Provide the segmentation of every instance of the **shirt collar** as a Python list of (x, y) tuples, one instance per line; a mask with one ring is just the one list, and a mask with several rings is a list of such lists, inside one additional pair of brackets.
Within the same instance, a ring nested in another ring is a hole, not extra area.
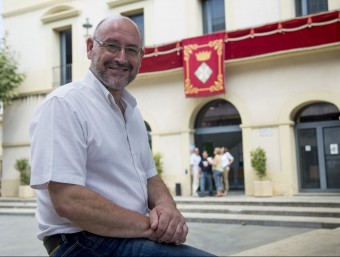
[[(90, 85), (94, 85), (95, 88), (98, 88), (103, 95), (110, 104), (110, 99), (112, 96), (111, 94), (98, 78), (94, 75), (90, 69), (89, 69), (86, 74), (85, 77), (85, 81), (90, 82)], [(132, 107), (135, 107), (137, 104), (137, 102), (135, 98), (124, 88), (122, 91), (122, 99), (124, 102)]]

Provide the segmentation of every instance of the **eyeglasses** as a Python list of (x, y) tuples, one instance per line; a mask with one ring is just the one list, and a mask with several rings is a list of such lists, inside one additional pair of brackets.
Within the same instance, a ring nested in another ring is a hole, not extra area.
[(114, 54), (118, 54), (123, 48), (125, 53), (125, 54), (130, 57), (136, 57), (141, 53), (144, 51), (140, 48), (130, 47), (124, 47), (114, 43), (110, 42), (104, 42), (100, 40), (95, 37), (93, 37), (94, 41), (96, 41), (99, 45), (99, 46), (104, 48), (108, 51)]

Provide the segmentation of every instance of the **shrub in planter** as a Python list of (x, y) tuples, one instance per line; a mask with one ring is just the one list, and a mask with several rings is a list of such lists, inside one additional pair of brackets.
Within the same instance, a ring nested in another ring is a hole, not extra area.
[(265, 197), (272, 196), (273, 194), (273, 189), (272, 182), (267, 180), (262, 180), (266, 175), (266, 160), (267, 160), (265, 151), (261, 148), (259, 147), (252, 151), (251, 152), (251, 166), (255, 169), (257, 177), (258, 176), (260, 180), (261, 181), (254, 181), (254, 196)]
[(163, 168), (162, 157), (161, 153), (158, 152), (153, 154), (153, 159), (157, 170), (158, 176), (159, 174), (160, 178), (163, 172)]
[(261, 181), (266, 175), (266, 160), (267, 160), (265, 151), (261, 147), (257, 147), (255, 150), (251, 151), (251, 166), (255, 169), (256, 173), (256, 174), (259, 178)]
[(30, 167), (29, 160), (25, 158), (21, 158), (23, 159), (17, 159), (15, 165), (15, 169), (17, 169), (20, 173), (20, 184), (23, 185), (29, 185), (30, 183)]

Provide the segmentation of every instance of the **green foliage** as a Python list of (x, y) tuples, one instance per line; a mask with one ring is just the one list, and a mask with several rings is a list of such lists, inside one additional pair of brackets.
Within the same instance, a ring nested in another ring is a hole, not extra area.
[(160, 178), (163, 172), (163, 168), (162, 157), (161, 153), (158, 152), (153, 154), (153, 159), (157, 170), (158, 176), (159, 174)]
[(265, 151), (260, 146), (253, 151), (250, 152), (251, 156), (251, 165), (256, 171), (257, 176), (262, 180), (266, 175), (266, 160), (267, 160)]
[(20, 184), (23, 185), (29, 185), (30, 183), (30, 167), (29, 160), (25, 158), (21, 158), (23, 159), (17, 159), (15, 165), (15, 169), (17, 169), (20, 173)]
[(5, 37), (4, 39), (0, 39), (0, 99), (3, 103), (4, 108), (10, 104), (12, 98), (16, 96), (15, 89), (24, 81), (25, 75), (21, 73), (18, 73), (17, 68), (18, 70), (17, 62), (14, 57), (14, 53), (11, 51)]

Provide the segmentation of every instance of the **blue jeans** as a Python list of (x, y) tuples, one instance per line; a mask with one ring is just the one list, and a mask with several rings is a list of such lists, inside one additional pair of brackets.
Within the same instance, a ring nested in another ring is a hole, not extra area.
[(222, 190), (223, 192), (223, 187), (222, 180), (223, 172), (221, 172), (217, 170), (213, 170), (215, 185), (217, 190), (221, 192)]
[(207, 184), (209, 192), (210, 196), (211, 195), (213, 194), (212, 181), (212, 177), (210, 173), (206, 172), (203, 171), (200, 178), (200, 196), (204, 196), (205, 194), (205, 188), (206, 184)]
[(115, 238), (99, 236), (85, 232), (80, 232), (67, 237), (67, 239), (64, 234), (61, 234), (63, 242), (55, 251), (52, 251), (51, 256), (87, 256), (85, 257), (94, 256), (159, 256), (215, 256), (206, 252), (186, 245), (162, 244), (147, 239), (139, 238), (133, 239)]

